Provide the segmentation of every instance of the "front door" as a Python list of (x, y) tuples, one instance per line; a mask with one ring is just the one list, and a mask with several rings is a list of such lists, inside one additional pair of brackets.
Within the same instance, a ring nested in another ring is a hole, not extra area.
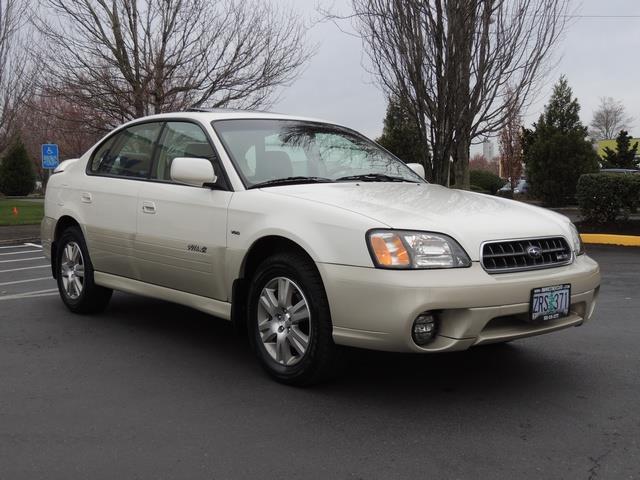
[(222, 183), (220, 168), (208, 139), (200, 126), (189, 122), (167, 122), (159, 142), (157, 157), (153, 167), (150, 181), (140, 184), (137, 213), (138, 218), (135, 248), (136, 261), (139, 266), (141, 279), (145, 282), (223, 301), (227, 301), (227, 290), (224, 283), (227, 218), (227, 209), (233, 193), (229, 191), (190, 186), (172, 182), (170, 175), (171, 162), (177, 157), (209, 158), (214, 164), (214, 169)]

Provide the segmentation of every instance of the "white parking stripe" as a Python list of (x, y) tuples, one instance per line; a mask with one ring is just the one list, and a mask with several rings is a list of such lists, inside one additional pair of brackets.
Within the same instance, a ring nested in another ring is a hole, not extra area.
[(0, 273), (5, 273), (19, 271), (34, 269), (43, 268), (51, 268), (51, 265), (46, 265), (34, 266), (18, 268), (14, 269), (2, 270), (0, 270)]
[(58, 289), (45, 289), (47, 290), (42, 290), (22, 293), (18, 294), (4, 296), (0, 296), (0, 301), (16, 299), (21, 299), (37, 297), (54, 295), (58, 295)]
[(43, 253), (39, 250), (25, 250), (27, 251), (10, 252), (4, 253), (0, 253), (0, 256), (15, 255), (21, 255), (29, 253)]
[(36, 245), (28, 244), (24, 244), (22, 245), (18, 245), (4, 246), (0, 246), (0, 249), (4, 249), (21, 248), (26, 248), (30, 246), (34, 246)]
[(26, 243), (23, 245), (27, 246), (34, 247), (42, 249), (43, 247), (42, 245), (31, 243)]
[(1, 260), (0, 259), (0, 263), (8, 263), (19, 262), (35, 260), (39, 260), (44, 258), (46, 257), (41, 256), (39, 257), (32, 257), (21, 259)]
[(2, 286), (6, 286), (25, 283), (48, 280), (56, 280), (52, 278), (54, 277), (49, 276), (47, 277), (42, 277), (31, 279), (13, 281), (0, 283), (0, 287)]

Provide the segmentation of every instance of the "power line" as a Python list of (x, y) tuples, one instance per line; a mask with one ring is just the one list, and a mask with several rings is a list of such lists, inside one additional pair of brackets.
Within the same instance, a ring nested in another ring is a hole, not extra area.
[(571, 18), (604, 18), (619, 19), (636, 18), (640, 18), (640, 15), (586, 15), (577, 14), (573, 15), (564, 15), (564, 17)]

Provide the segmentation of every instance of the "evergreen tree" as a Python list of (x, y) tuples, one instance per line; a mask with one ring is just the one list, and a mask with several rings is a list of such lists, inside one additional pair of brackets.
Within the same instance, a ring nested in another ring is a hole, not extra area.
[(20, 196), (27, 195), (33, 191), (35, 183), (35, 176), (33, 164), (29, 158), (25, 147), (21, 139), (18, 138), (11, 146), (0, 164), (0, 192), (8, 196)]
[(525, 160), (528, 177), (531, 187), (531, 193), (542, 200), (545, 204), (555, 206), (572, 202), (575, 196), (577, 181), (582, 174), (595, 172), (598, 168), (597, 156), (590, 142), (586, 141), (587, 129), (581, 122), (579, 116), (580, 106), (576, 98), (572, 97), (572, 91), (563, 75), (554, 87), (552, 95), (542, 114), (531, 130), (526, 129), (523, 136)]
[(632, 137), (625, 130), (621, 130), (616, 139), (616, 149), (615, 151), (606, 146), (604, 149), (604, 155), (602, 158), (602, 164), (603, 168), (624, 168), (631, 169), (640, 167), (640, 159), (636, 158), (636, 155), (640, 144), (636, 142), (631, 146)]
[[(423, 140), (418, 123), (412, 117), (408, 109), (403, 107), (397, 99), (389, 98), (384, 124), (383, 133), (377, 140), (379, 144), (391, 152), (406, 163), (420, 163), (425, 166), (429, 158), (429, 152), (428, 147)], [(427, 173), (430, 170), (426, 168)]]

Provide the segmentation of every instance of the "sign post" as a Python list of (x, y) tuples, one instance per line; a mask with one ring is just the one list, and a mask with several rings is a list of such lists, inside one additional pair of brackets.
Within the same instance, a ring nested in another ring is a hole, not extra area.
[(43, 185), (42, 186), (43, 192), (46, 191), (46, 187), (51, 171), (55, 169), (59, 164), (59, 149), (57, 144), (42, 144), (41, 149), (41, 154), (42, 168), (44, 171)]
[(54, 169), (58, 166), (59, 162), (59, 150), (57, 144), (43, 144), (41, 152), (42, 152), (41, 159), (42, 157), (42, 168), (45, 170), (50, 170)]

